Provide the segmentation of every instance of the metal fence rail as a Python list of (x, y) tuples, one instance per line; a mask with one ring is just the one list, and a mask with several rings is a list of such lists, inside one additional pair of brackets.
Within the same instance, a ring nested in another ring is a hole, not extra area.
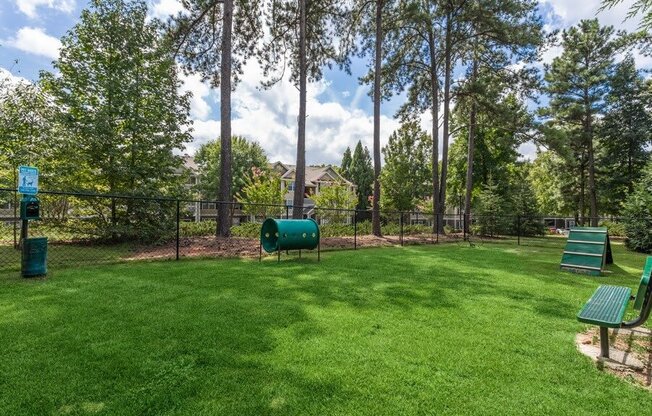
[[(259, 238), (260, 226), (266, 217), (291, 218), (293, 207), (284, 205), (245, 204), (241, 203), (148, 196), (111, 195), (76, 192), (43, 191), (38, 194), (41, 201), (42, 220), (30, 222), (29, 236), (43, 236), (49, 239), (48, 265), (52, 267), (102, 264), (147, 259), (178, 259), (190, 257), (257, 257), (259, 253)], [(371, 211), (333, 208), (305, 207), (303, 216), (313, 218), (320, 224), (322, 238), (321, 249), (326, 250), (398, 245), (450, 243), (476, 245), (488, 241), (501, 241), (518, 244), (548, 235), (563, 237), (564, 231), (580, 222), (578, 218), (549, 216), (523, 217), (517, 215), (497, 216), (465, 216), (458, 212), (439, 215), (431, 212), (411, 211), (381, 211), (382, 238), (372, 234)], [(0, 272), (20, 270), (20, 222), (18, 208), (19, 195), (16, 190), (0, 188)], [(219, 205), (228, 205), (231, 225), (231, 237), (216, 237), (218, 209)], [(623, 236), (622, 219), (601, 217), (598, 222), (609, 227), (612, 235)], [(583, 221), (588, 225), (589, 217)]]

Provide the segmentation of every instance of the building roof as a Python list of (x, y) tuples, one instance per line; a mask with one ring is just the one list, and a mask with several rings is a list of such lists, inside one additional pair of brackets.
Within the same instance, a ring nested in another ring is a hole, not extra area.
[[(353, 184), (341, 175), (330, 165), (324, 166), (306, 166), (305, 175), (305, 186), (317, 186), (317, 182), (331, 182), (333, 181), (342, 182), (347, 185), (354, 186)], [(270, 168), (277, 171), (283, 179), (293, 179), (296, 166), (283, 163), (279, 161), (274, 163), (270, 164)]]
[[(336, 181), (351, 186), (355, 185), (349, 181), (337, 172), (332, 165), (326, 165), (324, 166), (306, 166), (305, 179), (305, 185), (316, 187), (318, 182), (331, 182)], [(285, 164), (279, 161), (269, 164), (269, 168), (276, 171), (282, 179), (294, 179), (295, 165)], [(198, 173), (198, 167), (193, 156), (187, 155), (182, 156), (185, 167), (194, 173)]]
[(190, 156), (190, 155), (185, 154), (182, 156), (183, 162), (185, 167), (191, 171), (193, 173), (197, 173), (198, 171), (198, 167), (195, 161), (195, 160), (194, 156)]

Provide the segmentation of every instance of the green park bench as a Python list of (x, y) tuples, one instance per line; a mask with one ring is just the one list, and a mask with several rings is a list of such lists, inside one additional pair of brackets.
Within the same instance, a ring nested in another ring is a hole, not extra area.
[[(642, 325), (649, 317), (652, 307), (652, 286), (650, 282), (652, 271), (652, 256), (648, 256), (638, 289), (636, 297), (631, 297), (631, 288), (609, 285), (601, 285), (594, 293), (577, 315), (577, 319), (581, 322), (600, 326), (600, 336), (601, 356), (609, 359), (609, 349), (608, 328), (632, 328)], [(641, 311), (638, 317), (630, 321), (622, 321), (629, 300), (634, 300), (634, 309)]]

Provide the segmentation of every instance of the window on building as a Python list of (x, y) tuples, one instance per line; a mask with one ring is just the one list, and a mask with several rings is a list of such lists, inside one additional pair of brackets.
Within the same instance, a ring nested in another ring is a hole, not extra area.
[(201, 209), (213, 210), (216, 209), (216, 204), (211, 202), (202, 202), (201, 205)]
[(293, 181), (289, 183), (288, 187), (288, 191), (294, 191), (295, 187), (295, 182)]
[(187, 184), (192, 185), (196, 185), (197, 183), (197, 177), (195, 176), (190, 176), (188, 179)]

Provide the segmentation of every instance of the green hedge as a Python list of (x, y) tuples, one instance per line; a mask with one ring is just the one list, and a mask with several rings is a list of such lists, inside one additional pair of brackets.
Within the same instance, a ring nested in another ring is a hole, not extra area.
[(610, 236), (621, 237), (626, 237), (626, 229), (624, 223), (616, 222), (606, 220), (599, 223), (599, 227), (606, 227)]

